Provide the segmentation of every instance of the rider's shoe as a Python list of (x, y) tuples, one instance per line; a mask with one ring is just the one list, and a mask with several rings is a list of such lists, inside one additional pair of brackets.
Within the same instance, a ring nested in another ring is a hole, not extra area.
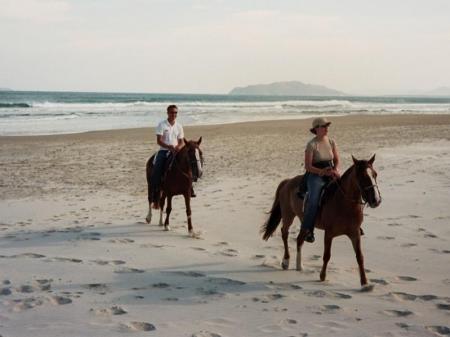
[(315, 241), (314, 232), (312, 231), (308, 231), (307, 236), (306, 234), (305, 240), (306, 242), (313, 243)]

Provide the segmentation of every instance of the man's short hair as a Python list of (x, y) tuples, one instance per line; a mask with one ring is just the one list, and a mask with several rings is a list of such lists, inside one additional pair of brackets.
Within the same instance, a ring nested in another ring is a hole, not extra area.
[(175, 105), (169, 105), (167, 108), (167, 112), (168, 112), (173, 109), (177, 109), (179, 108)]

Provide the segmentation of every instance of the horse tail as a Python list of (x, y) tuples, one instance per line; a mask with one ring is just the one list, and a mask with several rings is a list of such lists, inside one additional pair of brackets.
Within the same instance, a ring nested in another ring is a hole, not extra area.
[(153, 165), (154, 155), (148, 159), (148, 160), (146, 164), (146, 172), (147, 188), (147, 192), (148, 202), (151, 203), (152, 203), (152, 191), (150, 183), (151, 183), (151, 177)]
[(268, 219), (261, 229), (261, 233), (263, 233), (263, 239), (267, 241), (272, 235), (274, 233), (280, 222), (282, 217), (281, 211), (280, 200), (280, 191), (283, 186), (287, 183), (288, 179), (281, 182), (277, 188), (275, 195), (274, 201), (271, 209), (269, 218)]

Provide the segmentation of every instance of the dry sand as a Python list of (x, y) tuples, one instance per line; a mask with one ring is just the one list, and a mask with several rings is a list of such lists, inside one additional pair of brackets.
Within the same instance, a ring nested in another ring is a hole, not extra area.
[[(147, 225), (144, 221), (147, 210), (144, 162), (157, 149), (151, 128), (38, 137), (0, 137), (0, 283), (0, 336), (122, 336), (130, 333), (134, 336), (427, 336), (450, 335), (450, 227), (449, 191), (450, 183), (450, 116), (361, 116), (332, 118), (330, 134), (339, 144), (344, 169), (350, 165), (352, 154), (361, 159), (376, 153), (375, 167), (378, 171), (383, 202), (379, 208), (365, 210), (363, 249), (369, 279), (375, 286), (373, 292), (360, 292), (358, 271), (350, 241), (342, 236), (334, 240), (327, 282), (318, 282), (323, 245), (323, 233), (318, 230), (316, 243), (304, 245), (304, 272), (291, 270), (281, 271), (282, 243), (279, 232), (267, 242), (262, 241), (259, 232), (280, 180), (301, 173), (304, 146), (311, 136), (308, 130), (311, 120), (274, 121), (184, 128), (187, 138), (203, 137), (202, 147), (206, 160), (204, 177), (196, 186), (198, 197), (192, 201), (194, 227), (199, 239), (188, 238), (182, 197), (176, 198), (171, 219), (172, 231), (165, 232), (156, 224)], [(293, 257), (298, 224), (298, 219), (291, 228), (291, 253)]]

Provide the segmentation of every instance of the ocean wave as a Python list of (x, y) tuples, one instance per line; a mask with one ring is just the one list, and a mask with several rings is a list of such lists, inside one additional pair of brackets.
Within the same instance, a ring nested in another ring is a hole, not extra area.
[(27, 103), (0, 103), (0, 108), (28, 108), (33, 107)]

